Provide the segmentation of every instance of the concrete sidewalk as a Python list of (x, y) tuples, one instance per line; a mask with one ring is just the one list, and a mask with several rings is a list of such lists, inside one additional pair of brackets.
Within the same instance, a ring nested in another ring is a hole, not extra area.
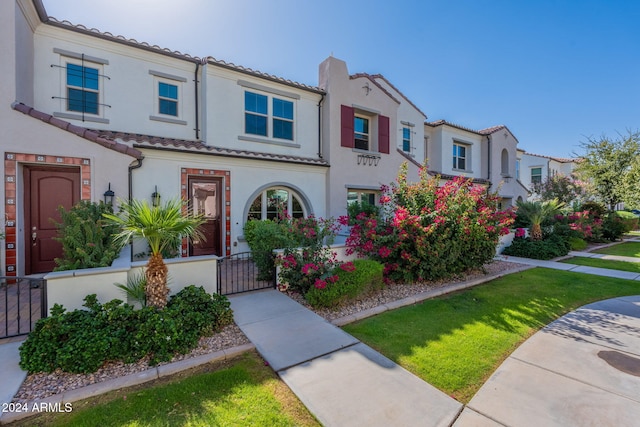
[[(11, 402), (14, 396), (19, 389), (28, 374), (19, 367), (20, 356), (19, 352), (19, 348), (23, 340), (0, 344), (0, 366), (2, 370), (2, 379), (0, 382), (0, 403), (7, 403)], [(0, 411), (0, 418), (4, 415)]]
[(585, 306), (553, 322), (524, 343), (502, 364), (471, 400), (456, 423), (455, 427), (472, 426), (552, 427), (557, 426), (640, 426), (640, 295), (602, 301)]
[(623, 261), (627, 262), (640, 263), (640, 258), (624, 256), (603, 254), (591, 252), (572, 251), (567, 255), (575, 257), (582, 257), (603, 259), (608, 260)]
[(540, 260), (503, 255), (497, 255), (494, 259), (501, 261), (517, 263), (559, 270), (575, 272), (607, 277), (611, 277), (632, 280), (640, 280), (640, 274), (638, 273), (610, 269), (585, 266), (581, 266), (549, 260)]
[(271, 290), (230, 297), (231, 304), (237, 324), (254, 344), (261, 355), (324, 426), (451, 426), (462, 409), (463, 405), (407, 371), (280, 292)]

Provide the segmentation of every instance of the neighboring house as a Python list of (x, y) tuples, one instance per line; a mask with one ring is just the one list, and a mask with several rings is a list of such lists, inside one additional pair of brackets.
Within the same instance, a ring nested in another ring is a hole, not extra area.
[(382, 76), (362, 73), (350, 75), (345, 62), (330, 56), (319, 66), (319, 85), (327, 94), (322, 103), (322, 154), (331, 164), (327, 178), (327, 215), (334, 217), (346, 214), (348, 203), (357, 201), (375, 204), (379, 202), (381, 185), (388, 185), (396, 179), (401, 164), (409, 161), (408, 177), (417, 181), (419, 168), (423, 158), (423, 122), (427, 117), (388, 81)]
[(462, 176), (473, 179), (475, 183), (486, 186), (492, 191), (497, 191), (502, 200), (502, 209), (511, 206), (519, 199), (527, 199), (527, 189), (516, 179), (516, 160), (517, 140), (506, 126), (501, 125), (481, 130), (474, 130), (441, 120), (425, 123), (425, 144), (429, 170), (432, 175), (439, 175), (443, 179), (451, 179), (457, 176)]
[(576, 168), (577, 164), (577, 159), (560, 158), (528, 153), (524, 150), (518, 148), (518, 178), (531, 192), (529, 200), (534, 200), (538, 197), (533, 190), (533, 184), (545, 182), (549, 177), (557, 175), (570, 176)]

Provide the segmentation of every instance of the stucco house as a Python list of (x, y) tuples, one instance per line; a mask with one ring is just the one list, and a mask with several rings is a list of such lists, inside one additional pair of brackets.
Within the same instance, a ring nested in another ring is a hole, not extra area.
[(431, 174), (438, 175), (443, 179), (450, 179), (456, 176), (462, 176), (473, 179), (475, 183), (486, 186), (491, 191), (497, 191), (501, 198), (502, 208), (515, 205), (516, 201), (526, 199), (529, 192), (516, 177), (516, 154), (518, 141), (508, 128), (503, 125), (496, 126), (480, 130), (475, 130), (443, 120), (425, 123), (425, 150), (428, 161), (428, 166)]
[[(6, 236), (0, 255), (4, 275), (22, 275), (51, 271), (61, 248), (52, 238), (56, 231), (49, 219), (57, 217), (57, 206), (69, 207), (79, 200), (101, 201), (113, 191), (116, 197), (158, 200), (181, 197), (206, 216), (206, 242), (182, 243), (181, 257), (210, 254), (224, 256), (249, 250), (242, 231), (247, 220), (273, 218), (285, 212), (293, 216), (335, 217), (345, 214), (348, 204), (356, 201), (379, 202), (380, 186), (394, 181), (402, 163), (408, 163), (408, 179), (417, 180), (420, 167), (427, 161), (431, 173), (447, 179), (460, 174), (501, 193), (505, 207), (528, 193), (517, 178), (516, 148), (518, 141), (505, 125), (476, 131), (444, 121), (428, 122), (426, 114), (381, 74), (349, 73), (346, 62), (330, 56), (319, 65), (318, 86), (303, 84), (208, 57), (196, 57), (48, 17), (41, 0), (12, 0), (0, 2), (0, 69), (5, 77), (0, 85), (0, 109), (4, 186), (0, 186)], [(133, 253), (146, 251), (144, 244), (137, 244)]]
[(538, 196), (533, 190), (533, 184), (544, 182), (551, 176), (560, 175), (569, 176), (573, 173), (577, 166), (578, 159), (553, 157), (530, 153), (518, 148), (517, 157), (517, 170), (518, 178), (522, 183), (526, 187), (530, 190), (529, 200), (535, 200)]

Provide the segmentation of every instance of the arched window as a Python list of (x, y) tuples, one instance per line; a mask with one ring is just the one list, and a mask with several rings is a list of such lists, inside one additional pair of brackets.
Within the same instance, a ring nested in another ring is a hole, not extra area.
[(504, 175), (509, 175), (509, 157), (507, 149), (503, 149), (501, 153), (501, 174)]
[(271, 187), (258, 194), (252, 202), (248, 211), (247, 220), (255, 219), (259, 220), (270, 219), (275, 219), (285, 215), (296, 218), (307, 217), (307, 211), (301, 197), (297, 193), (290, 189), (285, 187)]

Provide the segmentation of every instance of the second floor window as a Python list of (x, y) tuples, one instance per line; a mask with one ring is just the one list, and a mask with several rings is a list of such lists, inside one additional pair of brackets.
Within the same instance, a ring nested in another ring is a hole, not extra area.
[(162, 82), (158, 82), (158, 96), (159, 94), (158, 102), (159, 114), (175, 116), (178, 116), (178, 86)]
[(355, 148), (365, 150), (369, 150), (369, 119), (361, 117), (355, 116), (354, 119), (354, 128), (355, 144)]
[(68, 63), (66, 68), (67, 102), (67, 110), (92, 114), (99, 114), (99, 73), (98, 69), (70, 63)]
[(531, 168), (531, 183), (534, 184), (541, 183), (542, 181), (542, 168), (540, 167), (533, 167), (535, 168)]
[(465, 145), (457, 144), (453, 144), (453, 169), (466, 170), (467, 166), (467, 148)]
[(271, 100), (271, 111), (269, 111), (269, 96), (247, 91), (245, 93), (245, 133), (248, 134), (290, 140), (294, 140), (294, 107), (293, 102), (273, 97)]
[(402, 142), (402, 148), (404, 152), (409, 153), (411, 152), (411, 129), (407, 127), (403, 127)]

